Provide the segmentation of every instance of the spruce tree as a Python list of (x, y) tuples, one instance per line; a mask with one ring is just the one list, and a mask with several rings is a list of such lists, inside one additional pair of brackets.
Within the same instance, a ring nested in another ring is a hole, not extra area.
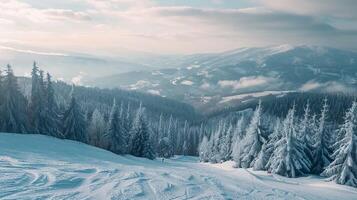
[(43, 119), (44, 123), (43, 128), (44, 126), (43, 134), (50, 135), (56, 137), (62, 138), (64, 137), (61, 131), (60, 119), (58, 106), (55, 97), (55, 92), (54, 90), (52, 81), (51, 76), (48, 72), (47, 74), (46, 81), (46, 87), (44, 88), (45, 92), (45, 96), (44, 94), (45, 99), (44, 104), (45, 102), (45, 111)]
[(80, 106), (77, 102), (73, 92), (74, 88), (74, 86), (73, 85), (71, 96), (71, 100), (69, 106), (63, 115), (63, 120), (62, 118), (63, 124), (63, 133), (65, 138), (67, 139), (79, 141), (83, 142), (87, 142), (86, 128), (86, 124), (84, 115), (82, 110)]
[(275, 149), (267, 164), (269, 167), (268, 171), (272, 173), (278, 174), (284, 176), (290, 177), (292, 178), (300, 176), (310, 172), (310, 169), (312, 164), (308, 157), (305, 153), (305, 144), (300, 141), (297, 136), (294, 119), (295, 117), (295, 104), (292, 109), (290, 109), (283, 123), (282, 133), (280, 138), (275, 145)]
[(268, 159), (263, 161), (266, 163), (262, 163), (261, 166), (261, 167), (256, 166), (255, 168), (258, 170), (265, 169), (269, 169), (270, 167), (271, 162), (268, 161), (271, 159), (272, 159), (273, 151), (274, 153), (276, 143), (281, 139), (282, 133), (282, 123), (280, 118), (278, 118), (274, 127), (273, 133), (268, 136), (268, 141), (266, 145), (264, 147), (264, 158), (266, 158)]
[(0, 108), (2, 118), (0, 126), (0, 130), (4, 132), (19, 133), (27, 133), (26, 112), (26, 107), (27, 103), (26, 99), (20, 91), (18, 86), (17, 79), (14, 74), (10, 65), (7, 65), (7, 68), (5, 72), (5, 76), (3, 82), (3, 87), (2, 100), (3, 102)]
[(168, 137), (164, 137), (159, 140), (158, 149), (159, 151), (157, 152), (159, 157), (170, 158), (172, 154), (170, 151), (172, 150), (170, 144), (169, 138)]
[(261, 112), (262, 114), (261, 102), (260, 102), (255, 110), (249, 125), (246, 132), (246, 136), (245, 137), (241, 143), (241, 157), (239, 160), (238, 166), (241, 167), (245, 168), (252, 167), (254, 164), (255, 159), (258, 157), (259, 152), (260, 152), (265, 141), (264, 137), (262, 136), (261, 123)]
[(156, 157), (155, 156), (150, 139), (150, 127), (148, 127), (148, 125), (145, 114), (145, 110), (141, 105), (137, 111), (132, 127), (130, 134), (132, 136), (131, 143), (131, 154), (138, 157), (144, 157), (149, 159), (153, 159)]
[(201, 143), (200, 142), (199, 149), (199, 157), (201, 162), (208, 162), (209, 160), (209, 142), (206, 136), (204, 136)]
[(298, 125), (297, 136), (305, 145), (305, 153), (312, 162), (313, 160), (313, 152), (312, 154), (313, 148), (313, 144), (312, 140), (316, 130), (315, 123), (315, 115), (312, 117), (310, 117), (310, 105), (308, 101), (304, 109), (304, 113), (303, 117), (300, 121)]
[(93, 112), (91, 120), (89, 125), (88, 132), (88, 136), (89, 144), (94, 145), (92, 146), (102, 147), (102, 148), (106, 147), (105, 145), (104, 135), (107, 129), (104, 117), (98, 110), (99, 109), (95, 109)]
[(120, 111), (116, 103), (116, 101), (114, 98), (113, 105), (111, 111), (109, 120), (109, 124), (107, 136), (109, 143), (109, 149), (113, 152), (119, 154), (123, 154), (127, 153), (128, 146), (126, 136), (124, 135), (125, 133), (123, 130), (122, 123), (120, 123)]
[(320, 117), (318, 122), (319, 122), (318, 128), (317, 131), (314, 136), (314, 140), (315, 144), (313, 146), (314, 150), (313, 151), (313, 159), (314, 157), (312, 172), (316, 174), (320, 174), (323, 170), (326, 167), (330, 164), (331, 160), (330, 155), (331, 155), (330, 144), (331, 146), (330, 136), (328, 132), (325, 127), (328, 109), (327, 100), (325, 97)]
[(32, 133), (39, 134), (39, 133), (44, 134), (45, 134), (44, 122), (45, 118), (44, 113), (45, 112), (44, 105), (45, 105), (44, 101), (43, 88), (41, 84), (43, 84), (43, 80), (41, 80), (42, 78), (39, 73), (40, 73), (39, 69), (37, 66), (36, 62), (34, 62), (31, 74), (32, 76), (31, 94), (30, 105), (30, 120)]
[(339, 129), (338, 133), (340, 137), (340, 141), (338, 139), (334, 145), (336, 149), (333, 155), (334, 159), (327, 167), (321, 175), (329, 177), (337, 183), (357, 187), (357, 103), (355, 100), (351, 106), (345, 114), (344, 123)]

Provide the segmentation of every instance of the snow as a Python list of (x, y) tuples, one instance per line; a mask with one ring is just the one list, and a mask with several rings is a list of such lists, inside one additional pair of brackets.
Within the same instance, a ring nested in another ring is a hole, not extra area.
[(0, 199), (326, 199), (330, 200), (337, 199), (356, 199), (357, 189), (329, 182), (319, 177), (312, 176), (290, 179), (276, 175), (272, 175), (262, 171), (253, 171), (249, 169), (237, 169), (232, 167), (233, 162), (227, 162), (220, 164), (199, 163), (196, 157), (177, 156), (172, 159), (168, 159), (163, 162), (159, 159), (153, 161), (131, 156), (119, 156), (103, 150), (73, 141), (62, 140), (40, 135), (24, 135), (4, 133), (0, 133)]

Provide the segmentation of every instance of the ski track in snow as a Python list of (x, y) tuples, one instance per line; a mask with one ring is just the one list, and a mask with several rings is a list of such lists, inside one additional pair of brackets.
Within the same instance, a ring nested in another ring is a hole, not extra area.
[(130, 156), (118, 156), (106, 151), (71, 141), (61, 140), (39, 135), (21, 135), (0, 133), (0, 199), (12, 200), (39, 199), (110, 199), (117, 200), (134, 199), (145, 200), (150, 199), (177, 200), (194, 199), (192, 200), (215, 199), (295, 199), (299, 200), (318, 199), (357, 199), (357, 189), (349, 187), (338, 185), (313, 176), (294, 179), (290, 179), (276, 175), (272, 175), (265, 172), (256, 172), (249, 169), (236, 169), (231, 167), (233, 163), (213, 164), (199, 163), (197, 158), (180, 156), (166, 160), (163, 164), (159, 159), (154, 161)]

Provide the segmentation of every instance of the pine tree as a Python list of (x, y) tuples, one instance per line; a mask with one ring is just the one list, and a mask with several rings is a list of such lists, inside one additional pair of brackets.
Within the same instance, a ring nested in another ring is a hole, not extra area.
[(270, 166), (268, 170), (269, 172), (293, 178), (299, 176), (304, 175), (310, 172), (311, 162), (306, 155), (304, 150), (306, 146), (298, 138), (296, 133), (294, 120), (295, 108), (295, 104), (292, 109), (290, 109), (283, 123), (283, 127), (282, 131), (281, 138), (276, 144), (273, 154), (269, 160), (267, 165)]
[(109, 143), (109, 149), (113, 152), (119, 154), (123, 154), (127, 153), (128, 146), (127, 141), (127, 139), (124, 130), (121, 123), (120, 122), (120, 111), (116, 103), (116, 101), (114, 98), (112, 109), (110, 114), (108, 132), (106, 136), (107, 136)]
[(82, 110), (80, 106), (77, 102), (76, 99), (73, 93), (74, 87), (73, 85), (71, 97), (71, 101), (69, 106), (65, 112), (63, 116), (63, 133), (65, 138), (67, 139), (84, 142), (87, 142), (86, 128), (86, 124), (84, 115)]
[(170, 146), (171, 148), (170, 153), (171, 153), (170, 157), (174, 155), (175, 148), (174, 145), (175, 141), (176, 142), (175, 138), (176, 140), (175, 133), (175, 128), (174, 121), (172, 115), (171, 115), (169, 119), (169, 122), (166, 136), (169, 138)]
[(182, 146), (182, 154), (185, 156), (189, 154), (189, 148), (187, 142), (188, 141), (184, 141), (183, 145)]
[(26, 99), (20, 91), (18, 85), (17, 80), (14, 74), (10, 65), (7, 65), (7, 68), (5, 72), (5, 76), (3, 82), (3, 87), (2, 100), (3, 102), (0, 108), (2, 118), (0, 126), (0, 130), (4, 132), (19, 133), (27, 133), (26, 114), (26, 107), (27, 103)]
[(213, 135), (211, 136), (212, 142), (212, 155), (210, 161), (210, 162), (215, 163), (217, 163), (223, 161), (223, 157), (221, 153), (221, 149), (222, 147), (226, 148), (223, 143), (223, 138), (225, 130), (225, 122), (224, 124), (223, 120), (220, 120), (217, 128)]
[(234, 136), (232, 144), (232, 156), (231, 154), (232, 159), (236, 162), (235, 167), (238, 167), (240, 162), (241, 154), (242, 149), (241, 148), (242, 139), (244, 138), (243, 125), (244, 118), (242, 116), (237, 122), (234, 133)]
[(256, 166), (256, 170), (269, 169), (270, 167), (271, 162), (270, 159), (273, 159), (272, 156), (275, 149), (275, 146), (277, 142), (281, 139), (282, 135), (282, 123), (280, 119), (281, 118), (278, 118), (274, 127), (274, 129), (273, 133), (269, 135), (267, 144), (264, 147), (264, 158), (266, 158), (268, 159), (263, 161), (266, 163), (261, 163), (261, 167)]
[(204, 162), (208, 162), (209, 160), (209, 142), (206, 136), (204, 136), (200, 145), (199, 146), (199, 153), (200, 161)]
[(144, 157), (149, 159), (153, 159), (156, 157), (155, 156), (150, 139), (150, 127), (148, 127), (148, 126), (145, 114), (145, 109), (140, 105), (139, 109), (137, 111), (130, 134), (132, 136), (131, 145), (131, 154), (138, 157)]
[(308, 101), (304, 109), (304, 113), (303, 117), (298, 125), (297, 137), (305, 144), (305, 153), (311, 161), (313, 161), (312, 154), (313, 156), (312, 150), (313, 152), (313, 141), (312, 143), (313, 136), (316, 130), (315, 125), (315, 114), (310, 120), (310, 105)]
[(265, 140), (262, 135), (261, 126), (261, 114), (262, 110), (261, 106), (261, 102), (260, 102), (255, 110), (249, 125), (246, 132), (246, 136), (245, 137), (241, 143), (241, 157), (239, 160), (238, 166), (241, 167), (246, 168), (254, 166), (254, 162), (262, 148), (262, 147), (265, 142)]
[(44, 94), (45, 99), (44, 103), (45, 103), (44, 109), (45, 109), (43, 120), (44, 125), (43, 126), (43, 134), (50, 135), (56, 137), (62, 138), (64, 137), (62, 133), (61, 132), (59, 111), (57, 103), (55, 99), (55, 92), (52, 83), (51, 76), (48, 72), (47, 74), (46, 81), (45, 96)]
[(106, 147), (105, 141), (103, 137), (106, 132), (107, 129), (104, 117), (98, 110), (99, 109), (95, 109), (93, 112), (92, 117), (88, 130), (88, 136), (89, 144), (99, 147)]
[(170, 144), (169, 138), (168, 137), (164, 137), (159, 140), (158, 152), (157, 152), (159, 157), (170, 158), (172, 154), (170, 151), (172, 150)]
[(326, 120), (328, 109), (327, 100), (325, 97), (323, 107), (321, 111), (321, 115), (319, 119), (319, 125), (316, 133), (314, 136), (314, 140), (315, 144), (312, 146), (314, 147), (313, 156), (314, 160), (313, 161), (313, 165), (312, 172), (316, 174), (320, 174), (323, 170), (324, 168), (330, 164), (331, 160), (330, 155), (331, 155), (330, 148), (331, 143), (329, 134), (325, 127)]
[[(132, 122), (131, 109), (130, 104), (128, 101), (125, 117), (123, 114), (123, 131), (127, 137), (126, 138), (126, 142), (128, 145), (130, 145), (130, 140), (131, 140), (130, 136), (130, 132), (132, 127)], [(128, 151), (130, 150), (130, 146), (129, 146), (128, 147)]]
[(353, 101), (351, 108), (345, 113), (344, 123), (339, 129), (340, 140), (336, 141), (335, 145), (336, 149), (333, 155), (334, 159), (327, 167), (321, 175), (329, 177), (337, 183), (357, 187), (357, 125), (357, 101)]
[(234, 131), (232, 124), (229, 124), (227, 131), (224, 134), (221, 139), (219, 151), (221, 160), (224, 161), (230, 160), (232, 152), (230, 147), (232, 146), (233, 131)]
[(38, 67), (37, 66), (36, 62), (34, 62), (32, 71), (31, 76), (32, 74), (32, 87), (31, 91), (30, 112), (30, 120), (32, 132), (37, 134), (42, 133), (40, 134), (45, 134), (46, 131), (44, 126), (45, 122), (44, 123), (45, 118), (44, 114), (45, 110), (44, 106), (45, 106), (44, 98), (43, 83), (43, 73), (41, 77), (40, 75), (40, 71)]

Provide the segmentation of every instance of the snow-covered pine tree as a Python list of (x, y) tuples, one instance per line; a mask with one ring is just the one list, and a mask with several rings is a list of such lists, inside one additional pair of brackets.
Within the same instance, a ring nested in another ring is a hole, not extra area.
[(238, 163), (238, 167), (246, 168), (254, 166), (254, 162), (262, 148), (262, 147), (265, 142), (265, 140), (262, 135), (261, 126), (261, 114), (262, 112), (261, 101), (260, 101), (253, 114), (252, 118), (248, 127), (246, 131), (246, 134), (244, 138), (240, 143), (241, 147), (241, 151), (240, 153), (241, 155)]
[(222, 161), (223, 159), (222, 155), (220, 154), (223, 141), (223, 138), (225, 130), (225, 123), (222, 121), (224, 120), (220, 120), (216, 129), (216, 130), (212, 136), (211, 134), (212, 148), (212, 155), (210, 161), (210, 162), (214, 163), (218, 163)]
[[(124, 122), (123, 120), (124, 127), (123, 125), (124, 130), (122, 130), (126, 133), (127, 137), (126, 139), (127, 139), (126, 143), (129, 145), (130, 145), (131, 140), (130, 129), (131, 131), (132, 125), (132, 120), (133, 122), (132, 118), (130, 102), (128, 102), (127, 106), (126, 113), (125, 117), (123, 118)], [(130, 151), (130, 147), (131, 146), (128, 146), (128, 150)]]
[(36, 62), (34, 62), (31, 74), (32, 76), (32, 86), (31, 90), (30, 109), (30, 115), (31, 131), (36, 134), (48, 134), (45, 127), (45, 99), (44, 94), (43, 77), (43, 73), (42, 71), (42, 76), (40, 75), (40, 71), (38, 67), (37, 66)]
[(166, 136), (169, 138), (171, 150), (170, 152), (173, 153), (170, 156), (170, 157), (173, 156), (175, 150), (174, 145), (175, 141), (176, 143), (175, 137), (176, 139), (175, 134), (175, 127), (174, 120), (172, 115), (170, 115), (169, 122), (167, 130), (167, 132)]
[(155, 156), (150, 139), (150, 127), (148, 127), (148, 125), (145, 114), (145, 110), (141, 105), (137, 111), (135, 118), (133, 122), (132, 128), (130, 132), (132, 137), (131, 144), (131, 154), (138, 157), (144, 157), (149, 159), (153, 159), (156, 157)]
[(265, 162), (265, 164), (261, 163), (260, 168), (258, 168), (258, 163), (257, 166), (255, 168), (256, 170), (269, 169), (272, 162), (272, 161), (269, 160), (274, 158), (272, 158), (272, 155), (275, 149), (275, 144), (281, 139), (282, 129), (282, 123), (280, 118), (276, 118), (278, 119), (276, 120), (273, 132), (268, 137), (268, 141), (264, 147), (264, 157), (262, 158), (267, 158), (267, 160), (261, 160)]
[[(183, 154), (188, 153), (188, 145), (186, 140), (188, 132), (188, 128), (189, 126), (187, 120), (185, 120), (183, 128), (178, 132), (177, 139), (177, 154)], [(186, 148), (184, 152), (184, 143)]]
[(326, 168), (321, 175), (329, 177), (337, 183), (357, 187), (357, 103), (355, 100), (351, 106), (346, 113), (345, 116), (343, 125), (339, 129), (338, 133), (340, 136), (341, 140), (336, 141), (335, 145), (336, 149), (333, 155), (334, 159)]
[(209, 162), (212, 162), (213, 159), (215, 159), (216, 154), (214, 146), (215, 146), (215, 137), (214, 133), (216, 132), (212, 132), (209, 139), (208, 144), (208, 154)]
[(27, 102), (26, 99), (20, 91), (18, 86), (17, 79), (14, 75), (13, 71), (10, 65), (7, 65), (7, 68), (5, 72), (5, 76), (3, 82), (3, 93), (1, 94), (3, 102), (0, 108), (1, 118), (2, 118), (0, 126), (0, 130), (4, 132), (19, 133), (27, 133), (26, 114), (25, 114)]
[(100, 113), (98, 109), (95, 109), (92, 114), (91, 122), (90, 123), (88, 129), (88, 136), (89, 144), (91, 144), (91, 145), (104, 148), (108, 146), (106, 146), (106, 141), (104, 138), (107, 128), (106, 123), (104, 119), (104, 116)]
[(57, 103), (55, 99), (55, 93), (52, 83), (51, 76), (48, 72), (47, 74), (46, 81), (45, 96), (44, 94), (45, 99), (44, 104), (45, 102), (45, 110), (43, 119), (44, 123), (44, 133), (42, 134), (50, 135), (56, 137), (62, 138), (64, 137), (62, 133), (61, 134), (61, 129), (59, 111)]
[(285, 120), (284, 120), (283, 124), (281, 137), (275, 145), (275, 149), (267, 165), (269, 166), (269, 172), (289, 177), (297, 177), (309, 173), (312, 164), (306, 155), (304, 150), (306, 145), (298, 139), (297, 134), (295, 128), (295, 104), (292, 109), (289, 110)]
[(232, 140), (234, 130), (232, 125), (233, 124), (229, 123), (228, 128), (222, 136), (220, 140), (221, 140), (220, 145), (219, 152), (221, 160), (222, 161), (226, 161), (230, 159), (231, 157), (231, 152)]
[(238, 140), (242, 140), (244, 137), (243, 122), (244, 124), (244, 118), (243, 116), (237, 120), (237, 122), (234, 130), (233, 137), (233, 142), (232, 146), (233, 146), (235, 141)]
[(208, 162), (209, 160), (209, 142), (207, 138), (207, 136), (204, 136), (201, 143), (200, 142), (199, 149), (199, 153), (200, 161), (203, 162)]
[(232, 158), (235, 162), (235, 167), (241, 166), (239, 165), (240, 161), (241, 153), (241, 144), (243, 137), (244, 139), (243, 124), (244, 120), (243, 115), (238, 121), (237, 119), (237, 123), (235, 128), (234, 133), (232, 144), (232, 152), (231, 156)]
[(182, 155), (186, 155), (185, 156), (189, 154), (189, 149), (187, 140), (186, 142), (185, 140), (182, 146)]
[(316, 128), (314, 127), (315, 125), (315, 117), (312, 117), (312, 119), (310, 119), (310, 105), (308, 101), (306, 105), (305, 105), (303, 118), (300, 121), (298, 125), (297, 136), (305, 145), (306, 146), (305, 150), (304, 150), (309, 159), (313, 162), (312, 154), (313, 146), (312, 147), (313, 143), (312, 141)]
[(312, 172), (316, 174), (320, 174), (323, 170), (324, 168), (330, 164), (331, 160), (330, 156), (331, 154), (330, 145), (331, 147), (331, 142), (329, 133), (326, 129), (325, 126), (327, 115), (328, 109), (327, 100), (325, 97), (318, 124), (318, 128), (314, 136), (313, 153), (313, 165)]
[(120, 118), (120, 111), (116, 103), (116, 100), (114, 99), (110, 115), (108, 129), (106, 136), (107, 140), (108, 138), (110, 152), (111, 151), (118, 154), (123, 154), (127, 153), (128, 148), (127, 139), (124, 131), (119, 116)]
[(170, 142), (168, 137), (164, 137), (160, 139), (159, 142), (158, 148), (158, 152), (157, 152), (159, 157), (170, 158), (172, 154), (172, 152), (170, 152), (172, 149), (170, 145)]
[(63, 124), (63, 133), (65, 138), (68, 139), (84, 142), (87, 142), (86, 128), (86, 124), (84, 115), (82, 110), (79, 104), (78, 104), (74, 95), (74, 86), (72, 87), (71, 96), (71, 101), (68, 108), (67, 109), (63, 115), (63, 120), (62, 118)]

